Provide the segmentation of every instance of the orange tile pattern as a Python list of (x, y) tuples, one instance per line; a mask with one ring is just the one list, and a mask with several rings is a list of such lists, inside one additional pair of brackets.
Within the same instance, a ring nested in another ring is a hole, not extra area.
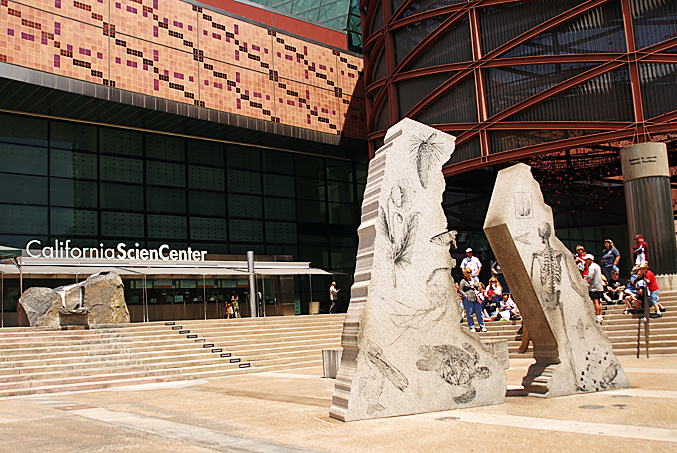
[(223, 15), (179, 0), (29, 0), (29, 5), (8, 0), (0, 0), (0, 61), (144, 94), (308, 129), (366, 139), (366, 112), (362, 71), (362, 59), (354, 56)]

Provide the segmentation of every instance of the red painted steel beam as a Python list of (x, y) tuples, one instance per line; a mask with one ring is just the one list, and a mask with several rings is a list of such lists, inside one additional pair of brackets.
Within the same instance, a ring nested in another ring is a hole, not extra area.
[(389, 124), (394, 125), (399, 119), (399, 107), (397, 85), (392, 80), (392, 75), (395, 71), (397, 66), (396, 56), (395, 39), (390, 26), (392, 15), (392, 5), (390, 0), (382, 0), (382, 6), (384, 22), (385, 44), (385, 52), (387, 71), (388, 77), (386, 81), (386, 89), (388, 93), (388, 98)]
[(416, 58), (422, 54), (428, 46), (432, 44), (450, 28), (454, 26), (458, 22), (467, 14), (467, 10), (462, 10), (453, 14), (440, 24), (433, 32), (429, 34), (418, 44), (407, 55), (400, 63), (392, 74), (396, 75), (398, 71), (407, 66)]
[(633, 17), (631, 9), (630, 0), (621, 0), (624, 31), (629, 58), (629, 68), (634, 115), (637, 126), (636, 131), (637, 135), (641, 142), (645, 142), (650, 141), (644, 122), (644, 116), (643, 103), (641, 89), (641, 84), (636, 50)]
[(647, 120), (650, 123), (665, 123), (677, 120), (677, 111), (672, 111)]
[(487, 128), (488, 126), (530, 107), (543, 100), (567, 90), (581, 83), (585, 82), (617, 68), (625, 64), (623, 61), (612, 61), (601, 65), (569, 79), (524, 100), (514, 105), (491, 117), (485, 122), (475, 127), (473, 131), (466, 131), (461, 136)]
[(579, 121), (536, 121), (532, 122), (497, 122), (486, 129), (494, 131), (502, 130), (569, 130), (573, 129), (578, 130), (616, 130), (630, 127), (635, 124), (631, 122), (601, 122)]
[[(475, 86), (475, 91), (478, 119), (481, 122), (485, 122), (488, 116), (487, 99), (484, 76), (482, 69), (476, 68), (473, 71)], [(476, 62), (482, 59), (481, 31), (476, 9), (472, 8), (468, 13), (469, 20), (473, 58)], [(483, 160), (490, 154), (490, 142), (486, 130), (479, 132), (480, 150)]]
[[(482, 67), (486, 61), (494, 59), (503, 54), (539, 35), (556, 27), (578, 16), (586, 13), (611, 0), (590, 0), (561, 14), (541, 24), (511, 40), (485, 55), (481, 60), (473, 62), (470, 68), (466, 69), (466, 73), (473, 69)], [(451, 88), (450, 82), (446, 82), (434, 90), (420, 103), (409, 112), (406, 116), (413, 116), (434, 102)]]
[(445, 177), (451, 176), (471, 170), (497, 164), (510, 162), (519, 159), (530, 157), (592, 145), (628, 139), (632, 139), (635, 130), (623, 129), (625, 130), (607, 132), (546, 143), (490, 155), (486, 161), (480, 158), (478, 158), (447, 166), (443, 168), (443, 173)]

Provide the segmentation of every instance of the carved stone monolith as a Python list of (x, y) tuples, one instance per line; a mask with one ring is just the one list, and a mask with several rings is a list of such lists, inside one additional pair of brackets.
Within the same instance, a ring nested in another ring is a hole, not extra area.
[(404, 119), (389, 129), (383, 145), (371, 161), (363, 204), (354, 284), (351, 289), (351, 301), (345, 322), (342, 339), (343, 352), (329, 416), (344, 421), (377, 418), (502, 403), (505, 395), (505, 374), (501, 364), (481, 342), (478, 335), (460, 326), (460, 304), (450, 272), (454, 265), (448, 249), (455, 241), (455, 232), (447, 230), (446, 218), (441, 206), (445, 183), (441, 170), (454, 148), (454, 137), (409, 119)]
[(538, 183), (531, 174), (530, 167), (524, 164), (517, 164), (498, 173), (484, 226), (484, 230), (502, 269), (531, 338), (536, 363), (532, 365), (523, 381), (524, 388), (532, 394), (550, 397), (628, 387), (629, 383), (618, 360), (613, 353), (611, 343), (596, 320), (587, 285), (573, 259), (572, 254), (555, 235), (552, 209), (545, 203)]

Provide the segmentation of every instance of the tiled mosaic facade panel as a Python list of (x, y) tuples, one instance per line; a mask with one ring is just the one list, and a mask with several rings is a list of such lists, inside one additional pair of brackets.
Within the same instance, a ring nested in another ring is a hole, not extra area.
[(29, 4), (0, 0), (0, 61), (158, 97), (299, 127), (360, 138), (366, 138), (366, 120), (361, 59), (176, 0), (32, 0)]

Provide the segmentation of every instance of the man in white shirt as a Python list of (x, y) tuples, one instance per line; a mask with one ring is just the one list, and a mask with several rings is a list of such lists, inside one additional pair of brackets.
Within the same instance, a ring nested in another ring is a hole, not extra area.
[(587, 254), (583, 257), (588, 267), (588, 275), (585, 277), (589, 285), (589, 294), (594, 305), (597, 322), (601, 323), (603, 320), (603, 310), (601, 302), (601, 299), (604, 287), (602, 276), (602, 271), (600, 266), (594, 262), (594, 256), (590, 254)]
[(338, 294), (340, 290), (336, 286), (336, 282), (332, 282), (332, 284), (329, 289), (331, 306), (330, 305), (329, 313), (332, 314), (334, 313), (335, 306), (338, 300)]
[(479, 274), (481, 270), (482, 265), (479, 259), (473, 256), (473, 252), (472, 248), (466, 248), (466, 258), (464, 258), (461, 265), (461, 269), (465, 269), (469, 267), (472, 271), (472, 277), (476, 284), (479, 284)]

